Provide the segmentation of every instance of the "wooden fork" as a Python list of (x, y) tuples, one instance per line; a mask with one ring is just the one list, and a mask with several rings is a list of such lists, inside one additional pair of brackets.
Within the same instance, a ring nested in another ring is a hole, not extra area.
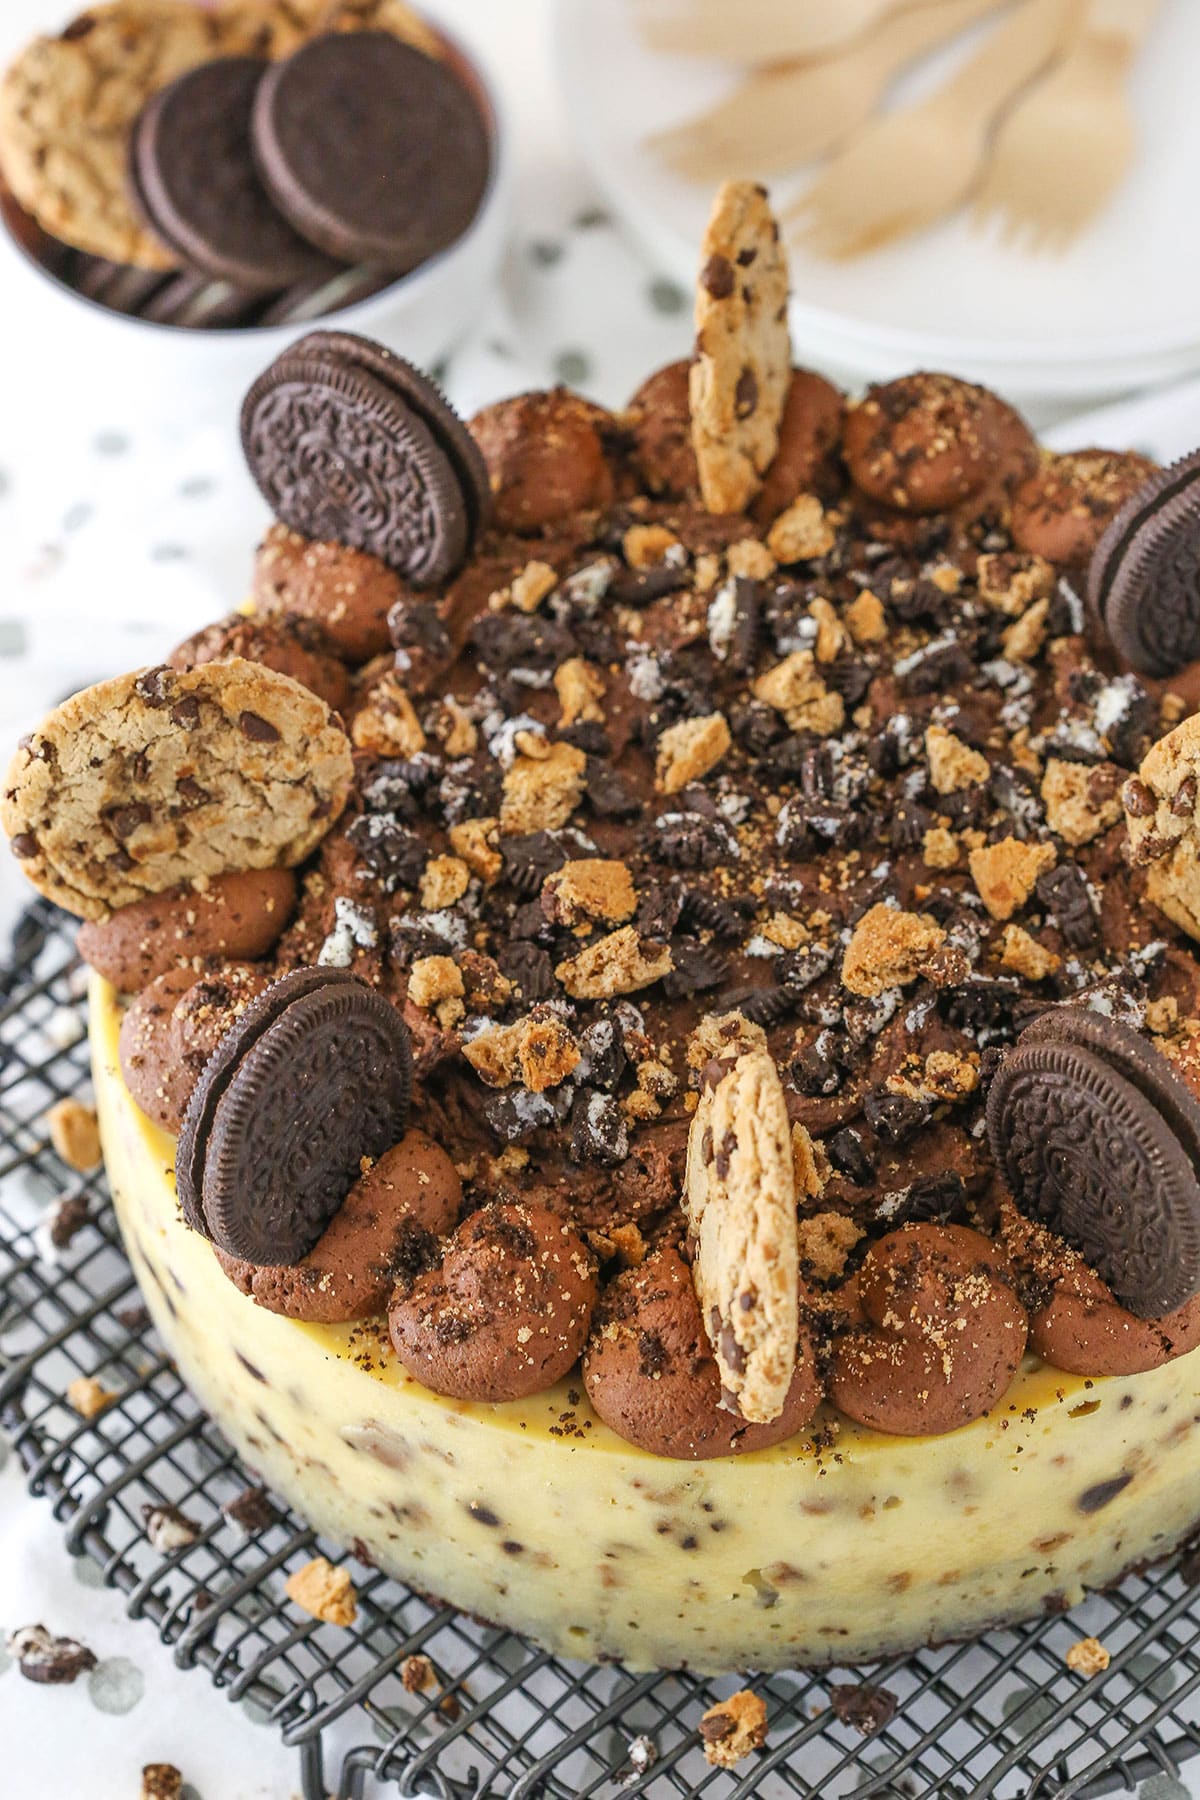
[(757, 70), (718, 106), (679, 127), (647, 139), (669, 165), (685, 177), (707, 183), (733, 176), (762, 176), (785, 171), (826, 152), (853, 133), (874, 112), (888, 86), (907, 63), (963, 30), (967, 25), (1001, 5), (1005, 0), (929, 0), (882, 20), (874, 31), (827, 58)]
[(865, 32), (903, 4), (903, 0), (636, 0), (635, 13), (641, 34), (652, 49), (751, 63), (763, 63), (822, 55)]
[(974, 207), (977, 218), (993, 215), (1003, 220), (1007, 238), (1021, 237), (1037, 248), (1062, 248), (1098, 213), (1124, 176), (1135, 151), (1135, 127), (1127, 93), (1127, 79), (1132, 62), (1158, 10), (1159, 0), (1089, 0), (1080, 34), (1045, 80), (1018, 101), (998, 131)]
[(838, 258), (854, 256), (927, 225), (959, 205), (970, 192), (983, 161), (989, 134), (999, 114), (1058, 54), (1077, 26), (1083, 0), (1024, 0), (971, 59), (922, 104), (883, 116), (868, 126), (834, 158), (811, 188), (788, 211), (800, 224), (799, 234), (816, 253)]

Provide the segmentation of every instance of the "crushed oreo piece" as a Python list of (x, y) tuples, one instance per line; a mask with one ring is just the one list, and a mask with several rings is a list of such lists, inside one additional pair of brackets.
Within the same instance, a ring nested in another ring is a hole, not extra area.
[(584, 1090), (576, 1096), (571, 1113), (571, 1157), (577, 1162), (592, 1161), (611, 1166), (624, 1161), (629, 1152), (628, 1130), (619, 1104), (614, 1097), (598, 1090)]
[(16, 1661), (20, 1672), (27, 1680), (44, 1685), (68, 1685), (97, 1666), (97, 1658), (90, 1649), (70, 1637), (54, 1635), (40, 1623), (19, 1628), (10, 1633), (6, 1641), (6, 1650)]
[(930, 1120), (932, 1113), (932, 1104), (901, 1093), (892, 1092), (883, 1086), (870, 1089), (864, 1097), (863, 1108), (867, 1123), (877, 1135), (894, 1144), (902, 1144)]
[(652, 828), (653, 846), (650, 854), (657, 854), (667, 866), (683, 870), (711, 869), (737, 856), (738, 852), (736, 840), (727, 826), (717, 818), (706, 819), (694, 812), (674, 812), (658, 816)]
[(672, 968), (662, 979), (663, 991), (669, 999), (685, 998), (692, 994), (719, 987), (726, 978), (728, 970), (727, 960), (719, 951), (693, 937), (677, 936), (671, 940)]
[(427, 860), (427, 852), (419, 837), (388, 814), (366, 813), (353, 821), (346, 832), (347, 841), (355, 848), (368, 871), (386, 892), (416, 888)]
[(141, 1509), (147, 1541), (158, 1554), (166, 1555), (189, 1547), (197, 1541), (201, 1532), (201, 1526), (174, 1506), (166, 1503), (158, 1505), (144, 1505)]
[(588, 758), (585, 779), (585, 795), (592, 809), (601, 817), (624, 819), (635, 817), (642, 811), (642, 803), (629, 786), (624, 777), (602, 758), (593, 755)]
[(263, 1486), (249, 1486), (222, 1507), (225, 1517), (247, 1537), (259, 1535), (278, 1521), (281, 1515), (269, 1498)]
[(864, 1736), (872, 1735), (885, 1727), (895, 1715), (899, 1704), (897, 1697), (888, 1689), (863, 1683), (859, 1684), (836, 1684), (830, 1687), (830, 1700), (833, 1711), (840, 1722), (851, 1727)]
[(559, 991), (552, 960), (545, 950), (530, 942), (517, 940), (499, 949), (497, 960), (501, 971), (513, 985), (519, 999), (526, 1005), (549, 999)]
[(1036, 884), (1037, 897), (1066, 942), (1074, 949), (1085, 949), (1096, 941), (1099, 931), (1098, 915), (1086, 877), (1076, 863), (1062, 862), (1039, 877)]

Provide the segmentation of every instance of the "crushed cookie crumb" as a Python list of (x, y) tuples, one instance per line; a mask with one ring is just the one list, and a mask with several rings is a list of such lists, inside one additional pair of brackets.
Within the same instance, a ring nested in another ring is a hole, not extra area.
[(542, 600), (556, 587), (558, 580), (556, 571), (546, 562), (534, 559), (528, 562), (512, 581), (510, 588), (511, 603), (519, 612), (530, 613), (536, 611)]
[(285, 1583), (285, 1592), (291, 1601), (313, 1617), (327, 1623), (347, 1627), (355, 1622), (358, 1612), (356, 1590), (346, 1569), (332, 1564), (324, 1557), (317, 1557), (289, 1575)]
[(605, 715), (601, 703), (606, 691), (605, 678), (599, 669), (582, 657), (576, 656), (566, 660), (555, 670), (553, 679), (561, 710), (561, 723), (565, 728), (580, 722), (602, 723)]
[(355, 713), (350, 726), (351, 739), (356, 748), (382, 757), (405, 758), (415, 756), (426, 747), (426, 736), (407, 693), (394, 673), (388, 672), (373, 685), (363, 706)]
[(736, 1011), (705, 1015), (689, 1036), (685, 1056), (689, 1068), (698, 1073), (711, 1061), (740, 1056), (755, 1048), (767, 1048), (767, 1037), (763, 1028)]
[(470, 880), (470, 871), (466, 862), (455, 855), (440, 855), (429, 859), (422, 875), (420, 889), (420, 904), (425, 910), (436, 911), (453, 906), (467, 891)]
[(990, 768), (986, 758), (943, 726), (932, 724), (925, 733), (925, 747), (932, 785), (940, 795), (949, 795), (984, 783), (989, 779)]
[(693, 585), (697, 593), (704, 594), (715, 588), (721, 577), (721, 559), (713, 553), (704, 553), (696, 557), (693, 569)]
[(415, 1694), (428, 1693), (437, 1687), (438, 1679), (433, 1664), (428, 1656), (421, 1654), (411, 1654), (403, 1659), (399, 1672), (402, 1685), (407, 1692)]
[(1107, 1671), (1111, 1661), (1111, 1655), (1096, 1637), (1089, 1637), (1078, 1641), (1069, 1648), (1065, 1656), (1066, 1665), (1075, 1672), (1090, 1678)]
[(700, 1719), (698, 1728), (706, 1760), (714, 1767), (731, 1768), (753, 1751), (762, 1747), (767, 1737), (767, 1710), (763, 1699), (747, 1690), (742, 1690), (707, 1710)]
[(846, 609), (842, 619), (856, 645), (865, 648), (884, 641), (889, 634), (885, 609), (881, 600), (870, 590), (864, 588)]
[(1072, 847), (1081, 846), (1119, 822), (1122, 816), (1121, 787), (1125, 773), (1112, 764), (1086, 765), (1051, 757), (1047, 761), (1040, 788), (1050, 829)]
[(65, 1391), (65, 1397), (69, 1405), (83, 1418), (92, 1419), (104, 1411), (118, 1397), (116, 1391), (106, 1388), (99, 1379), (89, 1376), (80, 1376), (70, 1382)]
[(848, 646), (848, 634), (832, 603), (826, 598), (819, 596), (812, 600), (808, 610), (809, 616), (817, 625), (817, 634), (814, 646), (814, 654), (818, 663), (827, 664), (835, 662)]
[(1026, 663), (1035, 661), (1046, 643), (1050, 605), (1050, 599), (1042, 599), (1032, 604), (1002, 635), (1002, 647), (1005, 658), (1014, 663)]
[(101, 1147), (96, 1111), (75, 1098), (63, 1098), (52, 1105), (44, 1116), (53, 1149), (63, 1162), (78, 1172), (86, 1173), (97, 1167), (101, 1159)]
[(776, 910), (761, 928), (761, 935), (769, 941), (788, 951), (800, 948), (811, 941), (811, 934), (802, 921), (784, 912)]
[(775, 572), (776, 561), (766, 545), (759, 540), (748, 538), (739, 541), (729, 547), (726, 553), (726, 567), (731, 576), (765, 581)]
[(503, 859), (496, 845), (500, 821), (493, 817), (480, 817), (461, 822), (449, 828), (448, 836), (453, 851), (465, 863), (469, 870), (487, 885), (492, 885), (499, 877), (503, 868)]
[(451, 957), (441, 955), (415, 959), (409, 972), (408, 999), (421, 1011), (433, 1011), (443, 1028), (448, 1028), (464, 1016), (463, 996), (465, 991), (462, 973)]
[(828, 736), (840, 729), (844, 720), (844, 703), (841, 694), (829, 689), (817, 671), (812, 651), (797, 650), (753, 681), (752, 688), (754, 697), (782, 714), (793, 731), (809, 730), (821, 736)]
[(173, 1763), (157, 1762), (144, 1765), (141, 1774), (141, 1800), (181, 1800), (183, 1789), (183, 1777), (181, 1772)]
[(985, 604), (993, 609), (1014, 617), (1024, 613), (1033, 603), (1052, 596), (1056, 582), (1056, 572), (1052, 564), (1037, 555), (1004, 552), (983, 554), (978, 558), (976, 575), (978, 591)]
[(446, 756), (452, 760), (471, 756), (477, 751), (479, 736), (478, 729), (465, 709), (453, 695), (446, 694), (439, 705), (432, 727), (435, 735), (442, 744)]
[(791, 1137), (794, 1172), (797, 1194), (805, 1198), (817, 1198), (823, 1191), (828, 1175), (827, 1160), (822, 1152), (818, 1154), (818, 1148), (807, 1129), (800, 1121), (795, 1121), (792, 1126)]
[(863, 917), (856, 926), (843, 958), (842, 982), (851, 992), (869, 998), (876, 997), (890, 988), (904, 986), (919, 978), (922, 964), (940, 948), (945, 939), (945, 930), (927, 915), (902, 911), (878, 901)]
[(673, 794), (708, 774), (731, 748), (731, 734), (724, 715), (719, 711), (709, 715), (684, 719), (664, 730), (657, 741), (656, 784), (663, 793)]
[(552, 922), (569, 927), (591, 920), (620, 924), (631, 917), (637, 906), (637, 893), (629, 870), (624, 862), (610, 859), (584, 858), (567, 863), (547, 876), (542, 888), (542, 910)]
[(831, 1282), (841, 1280), (851, 1252), (865, 1234), (849, 1217), (829, 1210), (800, 1220), (798, 1224), (799, 1253), (802, 1271), (816, 1281)]
[(1039, 981), (1054, 973), (1061, 965), (1061, 959), (1056, 953), (1044, 946), (1021, 926), (1009, 922), (1005, 928), (1000, 941), (1000, 966), (1031, 981)]
[(505, 775), (499, 825), (503, 835), (526, 835), (542, 830), (557, 830), (567, 823), (582, 797), (586, 771), (586, 756), (576, 746), (562, 742), (538, 745), (531, 733), (518, 733), (516, 742), (521, 752)]
[(602, 999), (637, 991), (662, 978), (673, 966), (670, 946), (641, 936), (632, 925), (626, 925), (585, 948), (578, 956), (560, 962), (555, 969), (556, 976), (571, 997), (577, 999)]
[(1057, 854), (1051, 844), (1029, 842), (1008, 836), (993, 844), (985, 844), (971, 850), (968, 860), (972, 879), (991, 917), (999, 921), (1006, 921), (1026, 904), (1040, 876), (1054, 866)]
[(778, 515), (768, 532), (767, 547), (777, 563), (787, 564), (826, 556), (833, 548), (837, 538), (819, 499), (814, 494), (801, 494), (785, 511)]
[(958, 842), (952, 831), (945, 827), (936, 826), (925, 830), (922, 840), (922, 858), (927, 867), (934, 870), (952, 869), (960, 859)]
[(622, 541), (622, 551), (626, 562), (632, 568), (641, 570), (662, 562), (668, 553), (679, 541), (675, 534), (664, 526), (652, 524), (635, 524), (625, 531)]
[(572, 1033), (559, 1017), (547, 1009), (535, 1008), (528, 1016), (510, 1025), (490, 1027), (477, 1035), (463, 1048), (463, 1055), (484, 1081), (492, 1087), (504, 1087), (519, 1079), (530, 1092), (540, 1093), (560, 1084), (570, 1076), (581, 1061), (582, 1053)]

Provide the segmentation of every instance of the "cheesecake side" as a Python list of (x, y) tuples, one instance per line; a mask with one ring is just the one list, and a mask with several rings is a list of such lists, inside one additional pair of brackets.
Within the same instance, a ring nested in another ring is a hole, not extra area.
[(570, 1657), (714, 1672), (865, 1660), (1075, 1603), (1134, 1564), (1167, 1555), (1195, 1525), (1200, 1474), (1200, 1355), (1191, 1354), (1134, 1377), (1084, 1379), (1027, 1359), (995, 1412), (943, 1437), (901, 1438), (865, 1429), (822, 1408), (812, 1428), (781, 1445), (735, 1458), (673, 1464), (622, 1441), (591, 1412), (580, 1383), (569, 1378), (531, 1400), (488, 1405), (444, 1399), (423, 1388), (400, 1367), (378, 1321), (355, 1327), (300, 1324), (259, 1308), (224, 1277), (209, 1243), (183, 1225), (174, 1195), (174, 1141), (139, 1112), (118, 1065), (119, 1000), (98, 975), (90, 986), (92, 1062), (106, 1162), (124, 1237), (154, 1321), (187, 1382), (250, 1467), (322, 1531), (409, 1584)]

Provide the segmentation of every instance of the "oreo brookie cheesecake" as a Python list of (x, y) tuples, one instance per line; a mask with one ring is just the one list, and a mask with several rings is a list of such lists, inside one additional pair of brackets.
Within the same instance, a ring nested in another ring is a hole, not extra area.
[[(984, 388), (926, 372), (875, 387), (857, 404), (791, 361), (784, 257), (763, 190), (736, 182), (719, 192), (701, 255), (695, 359), (653, 373), (618, 416), (561, 389), (506, 400), (463, 426), (426, 379), (374, 343), (322, 332), (290, 348), (251, 390), (242, 419), (247, 458), (277, 517), (257, 555), (253, 603), (182, 643), (165, 662), (69, 699), (20, 747), (6, 782), (3, 819), (33, 884), (82, 918), (103, 1143), (124, 1233), (155, 1322), (185, 1376), (252, 1468), (327, 1534), (421, 1589), (575, 1656), (717, 1671), (859, 1660), (1062, 1607), (1179, 1544), (1198, 1520), (1200, 1381), (1200, 615), (1195, 463), (1161, 471), (1134, 453), (1042, 454), (1017, 413)], [(314, 1611), (353, 1616), (320, 1575)]]

